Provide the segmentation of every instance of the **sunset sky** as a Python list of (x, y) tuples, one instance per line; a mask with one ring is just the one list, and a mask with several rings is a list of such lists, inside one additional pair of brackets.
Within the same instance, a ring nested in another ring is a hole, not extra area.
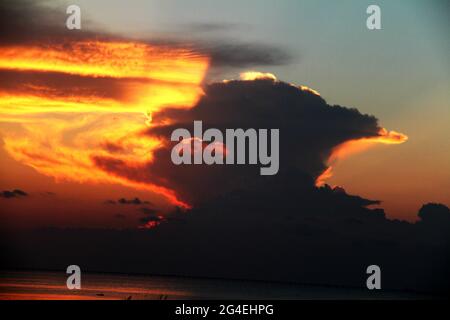
[[(174, 206), (189, 207), (190, 203), (166, 184), (163, 177), (147, 182), (104, 172), (102, 165), (112, 159), (138, 169), (154, 157), (152, 152), (165, 141), (144, 133), (152, 124), (152, 115), (170, 105), (182, 109), (192, 108), (203, 95), (205, 85), (227, 79), (238, 79), (241, 73), (252, 70), (274, 74), (282, 82), (314, 88), (330, 105), (348, 106), (378, 118), (380, 127), (400, 133), (401, 144), (362, 142), (357, 153), (342, 152), (328, 161), (333, 173), (325, 183), (344, 188), (348, 193), (380, 201), (389, 218), (413, 221), (417, 219), (417, 211), (426, 202), (437, 202), (450, 205), (450, 41), (448, 35), (450, 21), (448, 1), (376, 1), (382, 11), (382, 31), (369, 31), (366, 27), (366, 8), (374, 1), (222, 1), (133, 1), (133, 5), (120, 1), (92, 1), (78, 0), (82, 15), (82, 30), (65, 31), (66, 6), (73, 2), (51, 1), (45, 4), (53, 11), (52, 22), (60, 20), (61, 31), (56, 31), (58, 42), (17, 38), (2, 40), (0, 47), (0, 133), (0, 190), (21, 189), (29, 195), (24, 198), (0, 198), (2, 224), (10, 226), (90, 226), (135, 227), (139, 213), (131, 206), (114, 206), (118, 199), (139, 199), (164, 211)], [(76, 40), (58, 40), (71, 32), (77, 33)]]

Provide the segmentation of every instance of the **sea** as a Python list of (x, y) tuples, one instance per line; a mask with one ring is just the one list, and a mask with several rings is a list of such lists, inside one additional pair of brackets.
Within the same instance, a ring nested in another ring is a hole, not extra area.
[(141, 300), (215, 300), (225, 299), (248, 300), (289, 300), (312, 299), (413, 299), (431, 298), (429, 296), (408, 292), (389, 292), (383, 291), (377, 292), (361, 288), (353, 288), (285, 283), (215, 279), (192, 278), (171, 276), (150, 276), (100, 273), (83, 273), (81, 279), (81, 289), (68, 289), (66, 283), (68, 275), (64, 272), (34, 271), (0, 271), (0, 300)]

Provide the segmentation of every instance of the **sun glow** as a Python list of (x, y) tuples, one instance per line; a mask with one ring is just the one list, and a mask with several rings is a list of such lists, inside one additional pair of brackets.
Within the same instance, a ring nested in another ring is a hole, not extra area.
[[(29, 72), (33, 75), (13, 88), (0, 87), (0, 128), (6, 150), (14, 159), (31, 167), (43, 174), (53, 177), (58, 181), (65, 180), (83, 183), (113, 183), (161, 194), (174, 204), (185, 208), (189, 205), (177, 199), (175, 192), (166, 188), (113, 174), (96, 165), (94, 159), (98, 157), (110, 157), (127, 166), (142, 167), (152, 159), (153, 150), (162, 142), (141, 133), (151, 124), (151, 113), (168, 107), (191, 108), (202, 95), (201, 83), (209, 64), (208, 58), (185, 49), (152, 46), (147, 44), (134, 42), (112, 42), (84, 41), (57, 45), (23, 46), (4, 47), (0, 49), (0, 70), (7, 70), (19, 73)], [(62, 74), (69, 79), (75, 78), (77, 85), (72, 82), (56, 84), (47, 80), (53, 74)], [(103, 84), (94, 90), (91, 83), (100, 83), (104, 78), (115, 85)], [(91, 82), (82, 85), (87, 79)]]
[(162, 46), (152, 46), (147, 44), (135, 42), (113, 42), (91, 41), (81, 41), (79, 42), (62, 43), (47, 45), (17, 46), (4, 47), (0, 51), (0, 69), (57, 72), (77, 75), (99, 77), (126, 78), (137, 78), (198, 84), (202, 80), (207, 67), (207, 60), (204, 56), (198, 55), (187, 49), (175, 48), (170, 48)]

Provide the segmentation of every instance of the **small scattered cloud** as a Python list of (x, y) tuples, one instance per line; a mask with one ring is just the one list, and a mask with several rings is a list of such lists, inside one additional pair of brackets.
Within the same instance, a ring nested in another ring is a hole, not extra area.
[(19, 189), (14, 189), (16, 190), (8, 191), (10, 190), (5, 190), (0, 193), (0, 197), (5, 198), (16, 198), (25, 197), (29, 195), (24, 191)]
[(141, 229), (152, 229), (158, 227), (161, 223), (165, 221), (165, 220), (164, 216), (146, 216), (148, 217), (143, 217), (139, 219), (139, 220), (141, 224), (138, 228)]
[(149, 201), (145, 200), (141, 200), (140, 198), (136, 197), (132, 199), (121, 198), (117, 200), (112, 200), (110, 199), (105, 201), (105, 204), (111, 204), (132, 205), (148, 205), (153, 204)]

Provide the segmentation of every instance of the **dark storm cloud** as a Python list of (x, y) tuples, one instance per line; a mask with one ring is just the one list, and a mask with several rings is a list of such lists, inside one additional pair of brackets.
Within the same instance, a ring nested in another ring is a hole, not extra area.
[(13, 198), (24, 197), (28, 196), (28, 194), (22, 190), (18, 189), (14, 189), (16, 190), (8, 191), (10, 190), (5, 190), (1, 192), (0, 193), (0, 197), (5, 198)]
[[(113, 158), (96, 158), (97, 164), (108, 170), (135, 180), (153, 181), (174, 189), (183, 197), (193, 202), (194, 208), (184, 213), (167, 214), (167, 222), (136, 236), (142, 237), (136, 250), (161, 259), (158, 265), (153, 264), (146, 272), (215, 277), (284, 281), (364, 287), (367, 265), (378, 264), (383, 271), (383, 287), (391, 289), (442, 292), (449, 288), (450, 214), (446, 206), (428, 204), (421, 209), (419, 215), (420, 221), (414, 224), (388, 220), (383, 209), (369, 209), (370, 205), (379, 205), (380, 201), (365, 199), (359, 196), (347, 194), (343, 188), (314, 187), (315, 178), (325, 169), (325, 163), (334, 147), (351, 139), (377, 136), (380, 129), (376, 117), (361, 114), (356, 109), (330, 105), (322, 98), (306, 90), (302, 90), (286, 83), (269, 80), (234, 81), (209, 85), (205, 89), (205, 96), (190, 110), (166, 110), (153, 116), (155, 126), (146, 133), (166, 139), (175, 128), (188, 128), (192, 133), (192, 120), (203, 120), (203, 129), (217, 128), (223, 131), (227, 128), (280, 128), (280, 172), (274, 176), (260, 176), (258, 168), (247, 166), (176, 166), (171, 164), (170, 156), (171, 144), (157, 151), (153, 162), (140, 168), (129, 168), (123, 163)], [(119, 268), (130, 270), (137, 265), (125, 264)], [(171, 125), (165, 125), (167, 119), (172, 120)], [(95, 266), (101, 270), (101, 261)], [(133, 260), (131, 252), (127, 257)], [(176, 261), (170, 260), (175, 255)]]
[[(277, 183), (288, 184), (298, 188), (312, 186), (316, 178), (326, 167), (326, 162), (333, 148), (346, 141), (359, 138), (377, 136), (380, 129), (376, 117), (361, 114), (355, 109), (330, 105), (322, 98), (308, 91), (280, 81), (266, 80), (233, 81), (208, 85), (205, 89), (205, 94), (193, 109), (186, 110), (166, 109), (162, 112), (153, 114), (154, 127), (149, 130), (147, 134), (155, 136), (167, 141), (166, 147), (158, 150), (154, 153), (154, 160), (146, 166), (136, 167), (129, 167), (119, 159), (112, 157), (97, 157), (93, 159), (100, 168), (139, 182), (150, 182), (175, 190), (182, 198), (195, 204), (235, 190), (268, 187), (275, 188)], [(186, 128), (192, 132), (193, 120), (203, 120), (203, 130), (210, 128), (217, 128), (223, 132), (228, 128), (241, 128), (268, 129), (275, 128), (280, 130), (280, 169), (276, 177), (260, 176), (258, 166), (241, 165), (237, 166), (218, 165), (214, 166), (200, 165), (191, 166), (187, 165), (175, 166), (170, 159), (171, 148), (176, 143), (168, 141), (173, 129)], [(171, 125), (163, 125), (168, 118)]]

